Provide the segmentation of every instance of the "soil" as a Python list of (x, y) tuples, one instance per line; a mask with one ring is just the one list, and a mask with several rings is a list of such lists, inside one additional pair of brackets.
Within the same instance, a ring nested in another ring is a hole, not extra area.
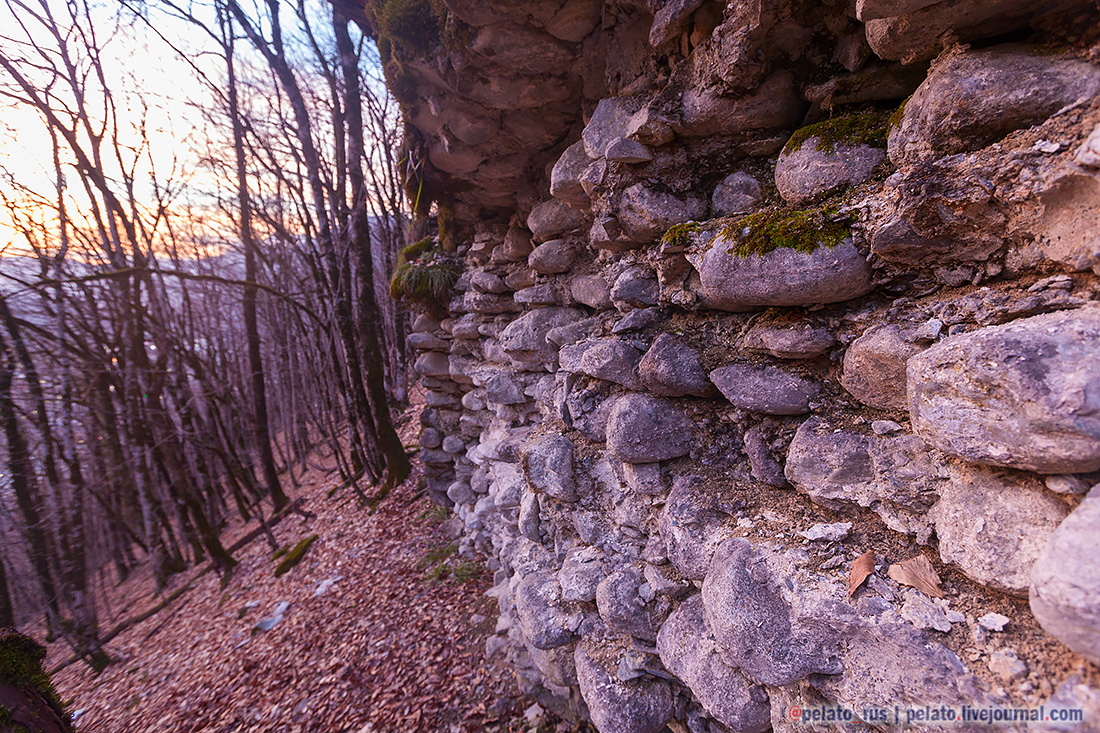
[[(127, 629), (107, 645), (114, 662), (99, 676), (78, 662), (53, 675), (58, 691), (75, 718), (77, 733), (317, 732), (468, 731), (574, 730), (548, 713), (524, 717), (532, 702), (519, 694), (513, 673), (496, 667), (485, 658), (484, 643), (496, 626), (497, 604), (484, 595), (493, 578), (482, 564), (451, 555), (439, 524), (448, 514), (423, 498), (421, 466), (371, 514), (343, 483), (323, 454), (291, 493), (313, 517), (289, 516), (273, 529), (279, 548), (292, 548), (310, 535), (318, 535), (297, 565), (277, 579), (274, 572), (280, 561), (262, 536), (236, 554), (239, 565), (225, 581), (212, 571), (197, 579), (193, 588), (156, 615)], [(156, 605), (150, 575), (145, 571), (106, 591), (101, 603), (102, 629)], [(402, 437), (406, 444), (415, 443), (417, 407), (403, 414)], [(254, 628), (283, 602), (290, 604), (282, 620), (267, 632)], [(232, 528), (223, 536), (226, 546), (254, 527), (254, 523)], [(175, 577), (164, 595), (196, 578), (198, 569)], [(66, 650), (54, 648), (47, 664), (61, 663)]]

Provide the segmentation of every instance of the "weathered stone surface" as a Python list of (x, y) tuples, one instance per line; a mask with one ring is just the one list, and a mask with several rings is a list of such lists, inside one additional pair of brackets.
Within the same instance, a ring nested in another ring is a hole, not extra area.
[(533, 306), (561, 305), (563, 300), (562, 294), (555, 284), (546, 283), (517, 290), (512, 297), (516, 303)]
[(550, 330), (582, 319), (584, 314), (574, 309), (550, 307), (537, 309), (521, 316), (507, 326), (500, 334), (499, 341), (504, 350), (513, 358), (523, 361), (551, 361), (556, 357), (558, 349), (555, 344), (548, 342), (546, 335)]
[(762, 201), (762, 192), (759, 182), (751, 175), (742, 171), (738, 171), (727, 176), (715, 189), (712, 195), (712, 206), (716, 216), (727, 216), (752, 212)]
[(945, 452), (977, 463), (1013, 467), (1049, 474), (1082, 473), (1100, 469), (1100, 343), (1100, 308), (1086, 307), (1081, 309), (1040, 315), (948, 338), (908, 361), (909, 410), (914, 429), (926, 442)]
[(811, 380), (796, 376), (776, 367), (741, 363), (722, 367), (711, 372), (710, 379), (733, 405), (751, 411), (774, 415), (798, 415), (809, 411), (809, 402), (817, 396), (820, 388)]
[(904, 3), (895, 11), (894, 3), (881, 0), (868, 0), (859, 16), (865, 21), (866, 39), (874, 53), (884, 59), (909, 61), (932, 58), (950, 42), (968, 42), (1018, 30), (1045, 16), (1053, 16), (1081, 5), (1077, 0), (954, 0), (947, 2), (926, 2), (919, 0)]
[(769, 426), (766, 421), (753, 426), (744, 433), (744, 449), (749, 461), (751, 475), (757, 480), (768, 485), (780, 488), (785, 488), (789, 485), (785, 477), (783, 464), (774, 457), (769, 447)]
[[(509, 228), (500, 251), (501, 258), (506, 262), (522, 262), (528, 257), (533, 247), (530, 234), (524, 228), (516, 226)], [(494, 251), (494, 260), (497, 255)]]
[(427, 352), (418, 357), (414, 365), (415, 371), (423, 376), (438, 377), (445, 377), (450, 375), (449, 361), (446, 355), (438, 352)]
[(800, 426), (789, 446), (785, 470), (786, 477), (797, 489), (806, 493), (816, 502), (831, 508), (839, 508), (838, 502), (852, 502), (875, 511), (891, 529), (917, 535), (918, 541), (925, 542), (931, 534), (931, 520), (924, 516), (935, 503), (943, 486), (952, 478), (942, 458), (931, 452), (919, 438), (911, 435), (885, 436), (866, 436), (836, 427), (821, 418), (813, 417)]
[(448, 347), (448, 342), (441, 339), (430, 333), (411, 333), (406, 339), (406, 343), (414, 349), (424, 351), (428, 350), (439, 351), (445, 351)]
[(613, 382), (634, 389), (638, 385), (637, 368), (641, 355), (637, 349), (623, 341), (616, 339), (601, 339), (562, 348), (559, 357), (562, 370), (582, 373), (597, 379)]
[(673, 225), (703, 218), (706, 212), (706, 204), (703, 200), (693, 197), (676, 196), (653, 189), (645, 184), (639, 183), (623, 191), (618, 218), (629, 237), (638, 242), (645, 243), (656, 241)]
[(617, 675), (619, 656), (612, 653), (612, 647), (586, 639), (577, 645), (575, 660), (579, 687), (594, 724), (601, 733), (658, 733), (673, 716), (673, 697), (670, 685), (667, 681), (645, 676), (626, 682), (621, 681)]
[(631, 310), (612, 326), (612, 333), (616, 335), (645, 329), (655, 326), (664, 320), (665, 316), (661, 309), (656, 307), (644, 307)]
[(543, 242), (580, 229), (585, 225), (585, 218), (582, 214), (562, 201), (553, 199), (540, 203), (534, 207), (528, 217), (527, 224), (535, 241)]
[(596, 547), (585, 547), (572, 550), (563, 562), (562, 567), (558, 575), (563, 601), (591, 602), (595, 600), (598, 585), (608, 575), (603, 553)]
[(817, 328), (806, 322), (799, 322), (784, 326), (769, 324), (754, 325), (742, 340), (741, 349), (765, 353), (782, 359), (811, 359), (824, 353), (837, 341), (827, 329)]
[(1100, 664), (1100, 607), (1096, 602), (1100, 595), (1100, 488), (1093, 488), (1083, 501), (1053, 532), (1032, 568), (1029, 593), (1031, 611), (1043, 629), (1095, 664)]
[(900, 327), (888, 324), (875, 326), (868, 329), (848, 347), (844, 357), (842, 374), (840, 380), (845, 389), (865, 405), (881, 410), (901, 410), (907, 407), (906, 386), (906, 363), (910, 357), (921, 352), (924, 347), (915, 343), (907, 342)]
[(606, 157), (608, 147), (617, 140), (627, 136), (627, 127), (632, 116), (642, 106), (642, 99), (633, 97), (609, 97), (600, 100), (582, 133), (582, 140), (587, 157), (595, 159)]
[(873, 171), (885, 158), (886, 154), (884, 150), (866, 145), (849, 145), (839, 141), (832, 150), (821, 149), (820, 137), (812, 136), (805, 140), (797, 150), (784, 149), (777, 161), (775, 171), (775, 183), (783, 199), (792, 204), (801, 205), (809, 203), (826, 192), (859, 184), (867, 180)]
[(554, 15), (545, 24), (545, 30), (556, 38), (571, 43), (577, 43), (583, 40), (592, 32), (599, 22), (602, 3), (598, 0), (567, 0)]
[(551, 173), (550, 191), (552, 196), (576, 208), (586, 208), (590, 202), (589, 196), (581, 184), (581, 178), (584, 172), (593, 161), (585, 152), (583, 142), (579, 141), (566, 149), (554, 166)]
[(799, 97), (794, 77), (789, 71), (777, 71), (763, 81), (753, 92), (737, 97), (723, 96), (714, 88), (689, 88), (684, 92), (681, 122), (676, 126), (676, 132), (685, 137), (731, 136), (751, 130), (794, 128), (802, 118), (803, 104)]
[(785, 306), (840, 302), (864, 295), (871, 291), (870, 269), (866, 260), (848, 239), (834, 247), (821, 246), (809, 253), (781, 247), (762, 255), (740, 256), (727, 252), (735, 243), (719, 235), (704, 257), (700, 271), (704, 304), (710, 307), (734, 312), (745, 311), (764, 306)]
[(601, 275), (594, 274), (574, 277), (571, 284), (571, 292), (573, 299), (577, 302), (595, 309), (605, 309), (611, 307), (610, 287), (605, 278)]
[(525, 445), (521, 455), (521, 465), (529, 487), (533, 492), (541, 492), (561, 501), (568, 502), (576, 501), (577, 495), (575, 483), (573, 458), (574, 450), (572, 442), (563, 435), (548, 435), (536, 439)]
[(756, 551), (750, 542), (741, 538), (731, 538), (718, 545), (702, 587), (702, 596), (707, 617), (723, 659), (757, 682), (769, 685), (786, 685), (814, 673), (837, 674), (843, 669), (838, 652), (836, 634), (829, 618), (796, 615), (786, 595), (796, 593), (769, 565), (766, 554)]
[(574, 640), (575, 636), (569, 627), (568, 614), (562, 607), (560, 588), (555, 576), (547, 572), (534, 572), (519, 580), (515, 587), (514, 597), (518, 619), (526, 641), (538, 649), (550, 649), (564, 645)]
[(666, 544), (668, 559), (685, 578), (692, 580), (704, 579), (716, 546), (726, 537), (720, 531), (729, 514), (729, 507), (723, 500), (718, 487), (709, 484), (698, 476), (690, 475), (677, 478), (662, 510), (658, 523), (660, 534)]
[(608, 423), (611, 412), (619, 398), (618, 394), (613, 391), (613, 384), (606, 382), (594, 381), (589, 384), (578, 383), (571, 388), (565, 400), (565, 413), (569, 424), (590, 440), (601, 442), (606, 440)]
[(664, 666), (685, 683), (710, 715), (732, 730), (744, 733), (761, 733), (771, 726), (771, 713), (766, 690), (750, 682), (734, 668), (724, 662), (717, 651), (716, 642), (707, 624), (701, 595), (695, 595), (684, 602), (672, 613), (662, 626), (657, 638), (657, 648)]
[(1032, 476), (995, 471), (981, 466), (957, 465), (952, 467), (952, 480), (940, 486), (941, 499), (929, 513), (935, 523), (940, 555), (944, 562), (952, 564), (973, 580), (990, 588), (1020, 596), (1026, 595), (1032, 567), (1054, 530), (1069, 512), (1061, 500), (1044, 490), (1042, 483)]
[(667, 397), (695, 396), (700, 397), (715, 397), (718, 392), (708, 378), (697, 351), (681, 339), (671, 334), (665, 333), (657, 337), (638, 365), (638, 373), (646, 388), (652, 393)]
[(615, 457), (627, 463), (650, 463), (679, 457), (688, 453), (692, 443), (692, 425), (683, 412), (669, 402), (645, 395), (629, 394), (618, 400), (609, 415), (607, 429), (608, 451)]
[[(1092, 223), (1100, 217), (1100, 182), (1093, 176), (1070, 175), (1064, 178), (1040, 197), (1043, 213), (1039, 223), (1037, 241), (1047, 258), (1069, 266), (1076, 270), (1091, 270), (1100, 275), (1100, 240)], [(1094, 133), (1097, 148), (1100, 152), (1100, 134)]]
[(617, 569), (599, 583), (596, 593), (596, 602), (600, 615), (611, 631), (621, 634), (629, 634), (648, 641), (655, 641), (662, 619), (655, 611), (639, 594), (639, 590), (644, 581), (642, 568), (632, 565)]
[(655, 15), (649, 34), (649, 41), (652, 46), (658, 47), (675, 38), (689, 29), (691, 16), (702, 4), (702, 0), (672, 0), (663, 5)]
[(1021, 48), (1009, 46), (954, 55), (934, 65), (928, 77), (906, 104), (900, 123), (890, 131), (889, 156), (896, 165), (908, 165), (930, 158), (977, 149), (997, 140), (1012, 131), (1039, 122), (1065, 106), (1096, 95), (1100, 90), (1100, 67), (1079, 61), (1026, 52)]
[(528, 258), (528, 263), (533, 271), (543, 274), (554, 274), (567, 272), (575, 259), (577, 254), (576, 249), (571, 242), (563, 239), (557, 239), (542, 243), (531, 252)]
[(617, 277), (611, 289), (610, 294), (613, 304), (620, 310), (629, 310), (633, 308), (643, 308), (655, 306), (658, 300), (660, 290), (655, 273), (650, 268), (641, 266), (634, 266), (626, 269)]
[(608, 146), (604, 154), (607, 160), (614, 162), (632, 164), (652, 161), (654, 156), (648, 146), (626, 137), (621, 137), (612, 141)]

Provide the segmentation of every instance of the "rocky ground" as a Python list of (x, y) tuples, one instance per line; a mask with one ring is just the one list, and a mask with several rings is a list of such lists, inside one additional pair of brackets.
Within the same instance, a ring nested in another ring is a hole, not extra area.
[[(422, 498), (420, 468), (371, 515), (318, 456), (321, 466), (307, 473), (297, 494), (312, 517), (289, 516), (273, 530), (280, 548), (291, 548), (307, 537), (317, 536), (298, 565), (278, 579), (273, 574), (279, 562), (262, 537), (237, 554), (240, 565), (225, 583), (213, 572), (198, 579), (193, 588), (164, 610), (120, 634), (107, 648), (117, 661), (98, 677), (81, 664), (71, 665), (54, 678), (80, 733), (182, 733), (186, 731), (349, 731), (353, 732), (574, 730), (519, 695), (511, 672), (499, 670), (484, 658), (484, 641), (496, 624), (496, 603), (483, 595), (492, 578), (480, 564), (451, 556), (439, 525), (446, 515)], [(110, 591), (103, 609), (104, 628), (154, 605), (149, 577), (143, 574)], [(194, 572), (175, 579), (168, 592), (192, 579)], [(230, 532), (229, 543), (252, 525)]]

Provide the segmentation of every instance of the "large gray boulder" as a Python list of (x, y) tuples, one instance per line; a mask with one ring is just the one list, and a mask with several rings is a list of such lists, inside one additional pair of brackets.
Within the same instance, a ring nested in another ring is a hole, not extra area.
[(923, 346), (906, 341), (901, 328), (891, 324), (870, 327), (848, 347), (844, 357), (842, 374), (840, 380), (845, 389), (865, 405), (882, 410), (901, 410), (907, 408), (906, 391), (906, 365), (909, 358), (923, 350)]
[(499, 342), (506, 353), (518, 361), (550, 362), (557, 356), (558, 347), (547, 339), (547, 333), (555, 328), (583, 319), (586, 315), (576, 309), (550, 307), (536, 309), (521, 316), (511, 323), (500, 333)]
[[(579, 229), (585, 225), (585, 216), (564, 202), (556, 199), (552, 199), (538, 204), (531, 210), (526, 223), (535, 241), (543, 242)], [(525, 257), (531, 250), (524, 253)]]
[(857, 6), (857, 15), (865, 24), (866, 41), (877, 56), (884, 59), (909, 61), (933, 58), (947, 44), (960, 41), (967, 42), (989, 38), (1028, 27), (1033, 23), (1088, 4), (1079, 0), (909, 0), (900, 3), (893, 0), (860, 0)]
[(561, 501), (572, 502), (577, 500), (573, 463), (574, 449), (572, 442), (563, 435), (547, 435), (525, 444), (521, 454), (521, 464), (528, 486), (533, 492), (546, 494)]
[(570, 241), (562, 239), (556, 239), (545, 242), (534, 248), (528, 257), (528, 264), (534, 271), (543, 274), (555, 274), (567, 272), (577, 256), (576, 248)]
[(550, 192), (552, 196), (576, 208), (586, 208), (591, 200), (581, 184), (581, 178), (584, 172), (593, 161), (588, 157), (582, 141), (578, 141), (566, 149), (553, 167), (551, 174)]
[(951, 337), (909, 359), (907, 374), (909, 408), (913, 428), (927, 443), (943, 451), (976, 463), (1017, 468), (1049, 474), (1085, 473), (1100, 469), (1100, 308), (1090, 306), (1075, 310), (1040, 315)]
[(872, 509), (895, 531), (916, 535), (919, 541), (927, 541), (932, 531), (931, 521), (926, 516), (951, 476), (942, 456), (932, 451), (916, 436), (905, 434), (894, 436), (869, 436), (860, 434), (817, 417), (812, 417), (800, 426), (790, 444), (785, 467), (786, 478), (799, 490), (810, 496), (815, 502), (832, 509), (839, 509), (845, 501)]
[(799, 95), (795, 78), (789, 71), (781, 70), (768, 77), (751, 92), (735, 96), (725, 96), (715, 87), (690, 86), (685, 90), (682, 101), (681, 118), (674, 128), (677, 133), (684, 137), (734, 136), (750, 130), (777, 129), (793, 129), (803, 116), (804, 107)]
[(707, 376), (697, 351), (681, 339), (671, 334), (665, 333), (657, 337), (638, 365), (638, 372), (644, 385), (652, 393), (667, 397), (679, 397), (683, 396), (714, 397), (717, 391)]
[(1010, 46), (953, 55), (935, 64), (928, 77), (906, 104), (899, 124), (889, 133), (889, 156), (899, 166), (956, 153), (979, 149), (1003, 137), (1010, 132), (1042, 121), (1058, 110), (1078, 100), (1090, 98), (1100, 92), (1100, 67), (1080, 61), (1026, 51), (1019, 47)]
[(751, 175), (742, 171), (738, 171), (729, 175), (714, 189), (711, 199), (714, 212), (717, 216), (727, 216), (750, 213), (759, 205), (763, 198), (762, 190), (759, 182)]
[(601, 733), (658, 733), (674, 715), (672, 690), (669, 682), (647, 675), (625, 682), (619, 679), (618, 672), (622, 651), (620, 646), (587, 638), (577, 645), (574, 657), (579, 687), (594, 724)]
[(729, 252), (737, 243), (719, 235), (703, 259), (700, 270), (703, 304), (712, 308), (735, 312), (747, 311), (764, 306), (793, 306), (840, 302), (862, 296), (871, 291), (870, 266), (848, 238), (833, 247), (820, 246), (809, 253), (786, 247), (779, 247), (762, 255), (755, 254), (744, 256)]
[(617, 569), (601, 581), (596, 589), (595, 600), (601, 617), (612, 632), (631, 635), (647, 641), (655, 641), (662, 619), (653, 606), (646, 603), (640, 594), (640, 588), (645, 581), (641, 568), (632, 565)]
[(940, 486), (941, 498), (930, 514), (935, 523), (941, 559), (957, 567), (971, 579), (989, 588), (1023, 597), (1027, 594), (1032, 567), (1051, 535), (1067, 515), (1068, 510), (1062, 500), (1044, 489), (1043, 484), (1033, 476), (963, 464), (952, 467), (952, 480)]
[(1030, 607), (1036, 619), (1044, 629), (1093, 663), (1100, 666), (1100, 605), (1096, 602), (1100, 595), (1100, 487), (1094, 487), (1082, 502), (1049, 537), (1045, 547), (1032, 567), (1029, 592)]
[(825, 147), (819, 136), (810, 136), (795, 148), (789, 146), (783, 150), (776, 163), (775, 180), (778, 191), (784, 200), (795, 205), (807, 204), (825, 193), (859, 184), (869, 179), (873, 171), (886, 157), (885, 150), (865, 144), (850, 145), (840, 141), (830, 148)]
[(834, 336), (826, 329), (817, 327), (805, 322), (799, 322), (788, 325), (766, 324), (755, 324), (742, 339), (741, 348), (745, 350), (765, 353), (778, 358), (787, 359), (809, 359), (822, 355), (837, 342)]
[(572, 372), (582, 373), (594, 378), (617, 383), (632, 389), (638, 386), (637, 368), (642, 355), (638, 350), (624, 341), (612, 338), (586, 342), (562, 348), (558, 355), (561, 369)]
[(766, 689), (752, 683), (733, 667), (723, 661), (717, 650), (716, 640), (707, 623), (701, 595), (695, 595), (682, 603), (668, 618), (662, 626), (657, 638), (657, 648), (664, 666), (685, 683), (709, 714), (731, 730), (743, 733), (761, 733), (771, 726), (771, 712)]
[(786, 685), (817, 673), (831, 675), (842, 671), (837, 636), (828, 617), (816, 614), (804, 615), (796, 612), (788, 595), (797, 598), (797, 586), (785, 584), (783, 576), (769, 565), (769, 553), (756, 550), (747, 539), (730, 538), (717, 547), (702, 588), (702, 595), (708, 620), (723, 659), (757, 682), (769, 685)]
[(692, 423), (679, 408), (664, 400), (640, 394), (630, 394), (619, 399), (611, 410), (607, 425), (607, 445), (611, 455), (627, 463), (648, 463), (680, 457), (690, 452), (692, 441)]
[(540, 649), (552, 649), (569, 643), (576, 638), (569, 626), (569, 616), (568, 609), (562, 606), (561, 591), (556, 576), (547, 572), (534, 572), (519, 580), (515, 587), (514, 598), (517, 616), (525, 640), (530, 644)]
[(677, 478), (661, 512), (658, 523), (660, 537), (665, 542), (668, 559), (684, 577), (693, 580), (702, 580), (705, 576), (716, 546), (725, 538), (720, 531), (725, 521), (729, 518), (732, 508), (722, 497), (719, 485), (708, 483), (699, 476), (691, 475)]
[(706, 212), (706, 204), (703, 200), (689, 196), (678, 196), (653, 189), (645, 184), (639, 183), (626, 189), (622, 195), (618, 218), (629, 237), (637, 242), (648, 243), (658, 240), (672, 225), (703, 218)]
[(763, 366), (747, 363), (739, 363), (719, 368), (710, 373), (710, 379), (733, 405), (750, 411), (774, 415), (796, 415), (808, 412), (810, 402), (819, 392), (819, 387), (815, 382), (772, 366)]

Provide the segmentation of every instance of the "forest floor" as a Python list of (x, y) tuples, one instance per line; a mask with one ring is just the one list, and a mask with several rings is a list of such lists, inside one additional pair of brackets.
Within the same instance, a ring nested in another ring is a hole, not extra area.
[[(496, 602), (484, 595), (492, 576), (482, 565), (449, 556), (439, 523), (447, 515), (420, 495), (420, 467), (371, 514), (323, 463), (306, 474), (291, 499), (301, 499), (312, 518), (289, 514), (273, 530), (280, 548), (291, 548), (309, 536), (317, 536), (297, 565), (277, 579), (273, 573), (280, 561), (262, 536), (235, 554), (239, 564), (224, 585), (217, 573), (207, 572), (181, 597), (150, 618), (127, 629), (107, 645), (115, 662), (97, 677), (82, 663), (72, 664), (54, 676), (56, 686), (76, 720), (77, 733), (306, 732), (387, 733), (391, 731), (505, 731), (574, 729), (546, 713), (532, 724), (525, 715), (533, 703), (518, 694), (513, 674), (486, 661), (483, 642), (495, 630)], [(101, 611), (103, 629), (154, 606), (151, 578), (143, 572), (108, 592)], [(416, 441), (416, 408), (402, 415), (402, 437), (406, 444)], [(257, 622), (278, 617), (280, 604), (290, 604), (272, 629), (260, 632)], [(255, 524), (233, 528), (223, 537), (227, 547)], [(169, 592), (199, 575), (194, 570), (174, 578)], [(64, 656), (55, 648), (48, 663), (57, 664)]]

